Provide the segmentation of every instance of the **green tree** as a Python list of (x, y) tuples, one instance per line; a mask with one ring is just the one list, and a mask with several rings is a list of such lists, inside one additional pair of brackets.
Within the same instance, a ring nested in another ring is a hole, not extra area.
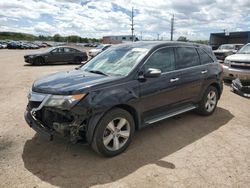
[(176, 40), (178, 41), (187, 42), (188, 41), (186, 37), (182, 36), (181, 36)]
[(57, 42), (62, 42), (62, 38), (59, 34), (55, 34), (53, 37), (54, 41)]

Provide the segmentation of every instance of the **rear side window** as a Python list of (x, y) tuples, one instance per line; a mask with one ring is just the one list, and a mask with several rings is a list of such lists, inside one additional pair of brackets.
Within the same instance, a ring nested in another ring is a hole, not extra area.
[(201, 64), (206, 64), (214, 62), (213, 61), (213, 60), (204, 50), (200, 49), (198, 49), (199, 57), (200, 55), (200, 60)]
[(160, 69), (162, 72), (162, 73), (174, 70), (174, 50), (175, 49), (167, 47), (169, 48), (165, 48), (158, 50), (154, 53), (151, 56), (148, 60), (145, 65), (145, 70), (149, 69), (150, 68)]
[(176, 69), (181, 69), (195, 66), (200, 65), (199, 58), (198, 54), (195, 48), (189, 47), (178, 47), (177, 46), (175, 55), (176, 59)]

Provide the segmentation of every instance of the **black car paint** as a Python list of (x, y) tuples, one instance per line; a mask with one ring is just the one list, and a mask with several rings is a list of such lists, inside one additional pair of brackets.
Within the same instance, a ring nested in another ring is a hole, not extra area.
[[(145, 72), (143, 66), (149, 56), (156, 50), (163, 47), (178, 47), (176, 46), (207, 48), (202, 46), (188, 43), (148, 43), (151, 45), (144, 45), (141, 47), (150, 48), (149, 52), (129, 75), (123, 77), (113, 76), (106, 76), (82, 71), (81, 69), (58, 73), (50, 75), (35, 81), (32, 87), (33, 92), (62, 95), (68, 95), (82, 93), (87, 93), (86, 97), (69, 110), (71, 114), (76, 114), (87, 118), (86, 133), (87, 142), (91, 143), (96, 126), (100, 119), (106, 112), (115, 107), (120, 107), (130, 112), (134, 118), (136, 123), (136, 128), (139, 129), (146, 126), (145, 119), (155, 116), (160, 111), (167, 111), (191, 103), (198, 103), (202, 98), (203, 94), (208, 86), (212, 85), (218, 88), (219, 96), (223, 90), (221, 75), (222, 71), (218, 63), (213, 63), (202, 65), (196, 67), (177, 70), (162, 74), (159, 78), (140, 78)], [(169, 80), (176, 77), (180, 77), (180, 81), (176, 83), (170, 83)], [(207, 69), (207, 74), (200, 74), (205, 69)], [(138, 47), (142, 44), (133, 44)], [(211, 54), (214, 61), (217, 59)]]
[(75, 58), (80, 58), (81, 61), (85, 61), (89, 58), (88, 57), (86, 52), (82, 52), (76, 49), (69, 47), (57, 47), (54, 49), (59, 48), (69, 48), (75, 50), (75, 52), (60, 52), (54, 53), (50, 51), (43, 52), (39, 53), (34, 53), (25, 55), (24, 58), (26, 63), (30, 63), (33, 64), (37, 58), (42, 58), (46, 64), (52, 63), (65, 62), (74, 62)]

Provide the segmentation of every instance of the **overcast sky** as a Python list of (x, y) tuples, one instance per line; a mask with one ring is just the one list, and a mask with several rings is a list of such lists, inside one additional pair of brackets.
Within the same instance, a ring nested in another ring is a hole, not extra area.
[(140, 38), (141, 31), (144, 39), (156, 39), (159, 32), (161, 38), (166, 39), (170, 39), (170, 20), (173, 13), (175, 16), (175, 33), (174, 38), (176, 39), (181, 35), (191, 39), (208, 39), (211, 32), (221, 32), (225, 29), (232, 31), (250, 30), (250, 0), (191, 0), (187, 1), (181, 0), (118, 0), (114, 1), (102, 0), (41, 0), (0, 0), (0, 31), (24, 32), (39, 35), (53, 35), (57, 33), (64, 35), (78, 35), (82, 37), (93, 37), (100, 38), (106, 35), (118, 35), (131, 33), (131, 17), (130, 19), (132, 5), (135, 10), (135, 34)]

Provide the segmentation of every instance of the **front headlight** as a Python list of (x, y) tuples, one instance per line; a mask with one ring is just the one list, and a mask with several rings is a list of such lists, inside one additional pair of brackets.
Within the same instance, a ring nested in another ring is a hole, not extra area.
[(232, 62), (226, 59), (224, 62), (225, 63), (223, 64), (228, 66), (228, 65)]
[(67, 96), (59, 95), (51, 95), (45, 103), (44, 106), (51, 107), (56, 107), (64, 109), (68, 109), (72, 107), (83, 98), (87, 95), (84, 92), (83, 94), (71, 95)]

